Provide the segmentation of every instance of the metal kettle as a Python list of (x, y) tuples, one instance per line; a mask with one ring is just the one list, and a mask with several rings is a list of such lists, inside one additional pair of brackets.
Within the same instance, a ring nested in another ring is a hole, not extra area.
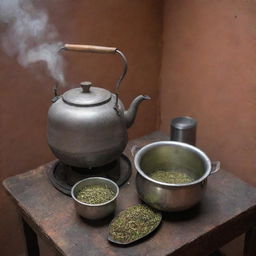
[(122, 59), (124, 67), (123, 72), (117, 82), (114, 93), (102, 88), (94, 87), (91, 82), (82, 82), (79, 88), (70, 89), (62, 95), (58, 96), (55, 89), (55, 97), (48, 113), (48, 142), (49, 146), (56, 157), (65, 164), (77, 167), (90, 168), (102, 166), (113, 161), (119, 157), (127, 145), (127, 130), (133, 123), (136, 116), (137, 108), (142, 101), (151, 98), (146, 95), (141, 95), (135, 98), (131, 104), (128, 110), (125, 110), (123, 104), (119, 98), (118, 92), (120, 84), (124, 77), (127, 71), (127, 62), (123, 53), (116, 48), (110, 47), (70, 44), (66, 44), (60, 50), (67, 50), (87, 52), (100, 53), (118, 54)]

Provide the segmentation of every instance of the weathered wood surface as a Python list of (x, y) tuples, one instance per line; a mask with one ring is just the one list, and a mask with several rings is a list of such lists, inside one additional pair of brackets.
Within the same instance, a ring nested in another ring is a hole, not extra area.
[[(104, 255), (116, 256), (121, 255), (130, 255), (134, 256), (141, 255), (159, 256), (164, 255), (182, 256), (191, 255), (204, 256), (254, 226), (256, 221), (256, 189), (223, 170), (209, 177), (207, 190), (204, 198), (198, 206), (186, 212), (165, 214), (161, 225), (155, 233), (144, 240), (126, 247), (113, 245), (107, 241), (108, 225), (110, 220), (100, 221), (93, 223), (85, 221), (76, 215), (75, 209), (71, 198), (57, 191), (50, 183), (45, 172), (53, 163), (52, 162), (25, 173), (4, 180), (4, 185), (23, 216), (39, 235), (45, 238), (58, 251), (66, 255), (80, 256), (87, 255), (99, 256)], [(135, 169), (129, 181), (121, 187), (118, 202), (117, 212), (139, 202), (135, 187)], [(126, 154), (130, 157), (130, 148), (134, 144), (141, 146), (156, 141), (167, 139), (161, 132), (156, 132), (150, 135), (130, 142), (126, 150)]]

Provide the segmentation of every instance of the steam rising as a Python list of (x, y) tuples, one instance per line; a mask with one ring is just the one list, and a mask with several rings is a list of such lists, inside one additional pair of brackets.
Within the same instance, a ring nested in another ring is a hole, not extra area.
[(58, 34), (54, 26), (50, 25), (48, 22), (48, 16), (46, 11), (40, 8), (40, 10), (36, 9), (31, 0), (0, 0), (0, 21), (7, 24), (7, 28), (3, 35), (1, 35), (1, 45), (5, 52), (10, 56), (16, 57), (18, 61), (22, 66), (26, 67), (36, 62), (43, 61), (46, 65), (50, 75), (62, 85), (64, 82), (64, 77), (63, 68), (64, 62), (62, 57), (58, 53), (58, 49), (61, 47), (62, 43), (58, 41)]

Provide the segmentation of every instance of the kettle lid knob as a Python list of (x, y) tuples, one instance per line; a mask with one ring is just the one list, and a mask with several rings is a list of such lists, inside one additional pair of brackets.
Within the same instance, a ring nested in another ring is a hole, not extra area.
[(90, 88), (92, 85), (93, 84), (89, 81), (83, 81), (85, 82), (81, 82), (80, 85), (81, 86), (83, 91), (81, 92), (86, 93), (90, 92)]

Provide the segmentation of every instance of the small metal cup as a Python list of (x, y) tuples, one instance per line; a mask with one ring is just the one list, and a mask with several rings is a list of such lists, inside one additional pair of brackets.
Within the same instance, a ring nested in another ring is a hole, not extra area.
[[(119, 188), (116, 183), (109, 179), (108, 179), (101, 177), (93, 177), (91, 178), (87, 178), (82, 180), (78, 182), (73, 186), (71, 191), (71, 195), (74, 201), (76, 210), (79, 215), (87, 219), (93, 220), (100, 219), (106, 217), (115, 211), (116, 205), (116, 200), (119, 193)], [(77, 195), (79, 191), (87, 185), (105, 185), (115, 193), (115, 194), (114, 198), (109, 201), (99, 204), (89, 204), (82, 202), (77, 199)]]
[(187, 116), (181, 116), (183, 117), (179, 117), (172, 119), (171, 124), (171, 133), (170, 140), (172, 141), (176, 141), (183, 142), (188, 144), (195, 145), (196, 143), (196, 130), (197, 122), (194, 118)]

